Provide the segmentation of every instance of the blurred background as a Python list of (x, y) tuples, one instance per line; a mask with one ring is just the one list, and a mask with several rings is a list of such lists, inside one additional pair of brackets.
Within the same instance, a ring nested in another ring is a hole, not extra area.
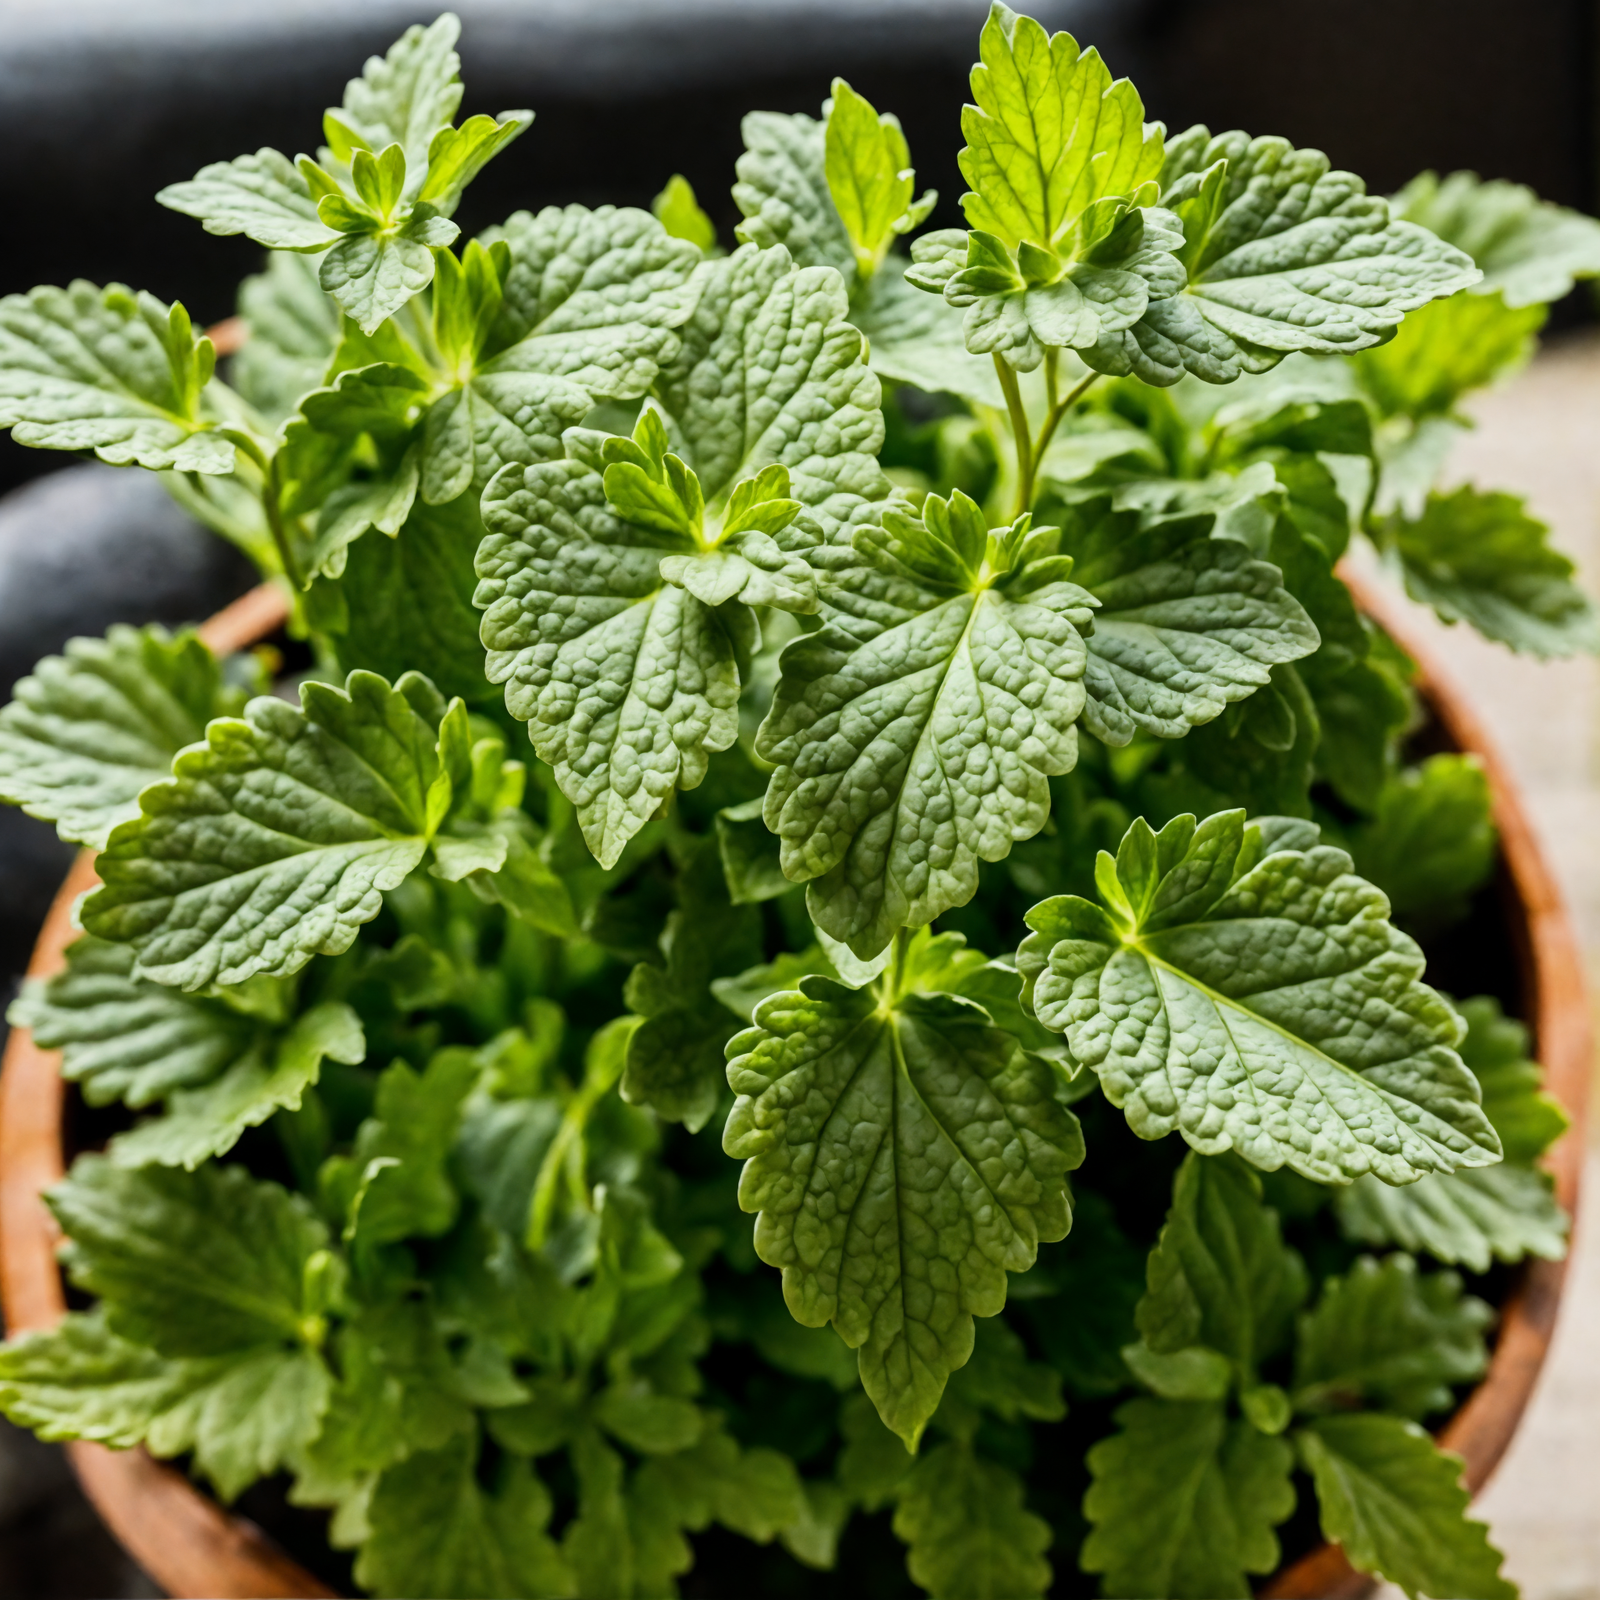
[[(268, 144), (291, 154), (319, 143), (320, 116), (367, 57), (435, 8), (394, 0), (0, 0), (0, 294), (78, 277), (126, 283), (184, 303), (199, 324), (229, 316), (238, 279), (257, 268), (262, 252), (243, 238), (218, 239), (154, 203), (155, 191), (208, 163)], [(941, 191), (934, 226), (957, 224), (959, 114), (987, 0), (459, 0), (467, 113), (533, 106), (535, 127), (474, 186), (458, 220), (469, 233), (516, 209), (570, 201), (646, 205), (673, 171), (685, 174), (729, 243), (738, 213), (728, 196), (746, 110), (816, 111), (836, 73), (903, 120), (920, 181)], [(1600, 210), (1600, 4), (1588, 0), (1039, 0), (1021, 8), (1098, 46), (1115, 72), (1135, 79), (1151, 118), (1281, 134), (1391, 192), (1424, 167), (1515, 180), (1568, 207)], [(247, 565), (170, 505), (153, 477), (20, 448), (0, 435), (0, 700), (39, 656), (116, 621), (195, 621), (250, 585)], [(1600, 1329), (1600, 1271), (1581, 1260), (1557, 1356), (1514, 1454), (1484, 1505), (1531, 1600), (1600, 1600), (1600, 1381), (1576, 1329)], [(1453, 471), (1528, 495), (1594, 590), (1600, 577), (1600, 346), (1586, 289), (1556, 309), (1540, 361), (1489, 400)], [(1600, 804), (1595, 783), (1600, 681), (1592, 661), (1545, 668), (1451, 634), (1442, 646), (1508, 741), (1593, 950), (1600, 950)], [(0, 1435), (0, 1598), (155, 1594), (101, 1530), (56, 1453), (12, 1432)], [(0, 998), (8, 999), (69, 855), (48, 827), (0, 807)]]

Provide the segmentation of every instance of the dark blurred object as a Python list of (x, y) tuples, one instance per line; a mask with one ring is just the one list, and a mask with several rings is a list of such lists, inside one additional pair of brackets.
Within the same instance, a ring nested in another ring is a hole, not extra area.
[[(254, 584), (254, 570), (241, 554), (182, 513), (152, 474), (94, 463), (54, 473), (0, 500), (0, 699), (8, 698), (14, 684), (41, 656), (59, 651), (70, 636), (102, 634), (113, 622), (174, 624), (202, 620)], [(72, 855), (72, 848), (58, 841), (53, 828), (9, 807), (0, 807), (0, 976), (22, 970), (38, 926)]]

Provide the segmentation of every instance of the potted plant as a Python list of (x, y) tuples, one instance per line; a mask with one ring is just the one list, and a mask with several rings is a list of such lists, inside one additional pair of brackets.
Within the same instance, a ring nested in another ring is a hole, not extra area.
[(327, 112), (316, 158), (260, 150), (163, 191), (162, 202), (274, 252), (239, 300), (247, 335), (225, 383), (181, 306), (83, 282), (0, 301), (0, 416), (20, 441), (152, 469), (287, 597), (288, 631), (271, 650), (216, 655), (195, 635), (119, 628), (44, 662), (0, 718), (0, 791), (99, 854), (63, 972), (33, 981), (12, 1012), (95, 1111), (69, 1175), (49, 1191), (79, 1309), (0, 1350), (0, 1408), (42, 1434), (176, 1456), (225, 1503), (263, 1481), (323, 1513), (323, 1581), (404, 1596), (834, 1592), (843, 1566), (874, 1592), (1232, 1595), (1324, 1537), (1415, 1595), (1512, 1593), (1427, 1420), (1448, 1412), (1485, 1367), (1494, 1265), (1563, 1254), (1566, 1223), (1537, 1161), (1568, 1123), (1494, 996), (1448, 998), (1422, 982), (1424, 956), (1482, 912), (1496, 844), (1481, 764), (1419, 750), (1413, 668), (1333, 569), (1357, 535), (1442, 615), (1544, 655), (1595, 647), (1595, 616), (1543, 531), (1508, 495), (1430, 490), (1465, 394), (1525, 358), (1550, 300), (1600, 264), (1600, 228), (1506, 185), (1422, 178), (1391, 204), (1282, 139), (1163, 131), (1092, 51), (995, 5), (963, 119), (966, 229), (912, 235), (928, 217), (898, 125), (839, 80), (820, 118), (751, 114), (734, 194), (746, 219), (729, 254), (680, 179), (646, 212), (551, 206), (464, 242), (451, 216), (468, 181), (532, 121), (528, 111), (462, 122), (454, 18), (412, 29)]

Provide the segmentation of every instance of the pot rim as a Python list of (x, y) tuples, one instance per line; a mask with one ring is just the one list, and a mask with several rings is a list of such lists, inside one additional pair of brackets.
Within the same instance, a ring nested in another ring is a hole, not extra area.
[[(1545, 1068), (1545, 1086), (1572, 1118), (1572, 1125), (1544, 1159), (1559, 1202), (1574, 1219), (1584, 1154), (1584, 1126), (1593, 1043), (1581, 950), (1566, 905), (1523, 807), (1513, 774), (1478, 714), (1434, 657), (1431, 646), (1394, 592), (1345, 561), (1339, 569), (1361, 610), (1384, 628), (1419, 667), (1416, 686), (1458, 749), (1479, 756), (1489, 780), (1502, 861), (1513, 892), (1507, 899), (1535, 1055)], [(281, 1597), (337, 1597), (337, 1593), (298, 1565), (248, 1520), (229, 1511), (175, 1468), (158, 1462), (141, 1447), (121, 1451), (81, 1441), (68, 1444), (70, 1460), (90, 1500), (127, 1551), (171, 1596), (277, 1600)], [(65, 1099), (59, 1052), (39, 1049), (26, 1029), (14, 1028), (0, 1070), (0, 1299), (10, 1333), (50, 1327), (66, 1312), (65, 1294), (56, 1254), (61, 1232), (40, 1196), (64, 1175), (62, 1128)], [(1439, 1435), (1440, 1445), (1462, 1454), (1464, 1483), (1476, 1494), (1508, 1448), (1538, 1378), (1556, 1323), (1568, 1263), (1532, 1259), (1523, 1265), (1502, 1309), (1498, 1337), (1486, 1375)], [(1338, 1545), (1325, 1544), (1267, 1579), (1259, 1592), (1265, 1600), (1353, 1600), (1373, 1590), (1376, 1580), (1352, 1569)], [(283, 590), (265, 583), (211, 618), (197, 631), (219, 656), (249, 647), (282, 626), (289, 612)], [(90, 850), (76, 858), (51, 908), (28, 966), (29, 977), (45, 977), (63, 969), (77, 899), (97, 882)]]

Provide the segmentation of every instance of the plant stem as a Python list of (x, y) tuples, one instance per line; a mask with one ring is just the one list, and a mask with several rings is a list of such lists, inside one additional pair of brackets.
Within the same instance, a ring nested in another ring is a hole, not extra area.
[(1015, 372), (998, 353), (993, 360), (1005, 398), (1018, 459), (1018, 481), (1015, 517), (1023, 514), (1031, 504), (1034, 473), (1031, 432)]
[(281, 505), (281, 485), (280, 456), (274, 456), (262, 492), (262, 502), (268, 525), (286, 577), (298, 605), (303, 585), (299, 564), (293, 553), (284, 524)]
[[(1101, 374), (1091, 372), (1068, 393), (1064, 400), (1056, 401), (1052, 398), (1050, 410), (1034, 450), (1035, 461), (1042, 461), (1043, 456), (1062, 418), (1082, 396)], [(1053, 381), (1050, 386), (1053, 392)]]

